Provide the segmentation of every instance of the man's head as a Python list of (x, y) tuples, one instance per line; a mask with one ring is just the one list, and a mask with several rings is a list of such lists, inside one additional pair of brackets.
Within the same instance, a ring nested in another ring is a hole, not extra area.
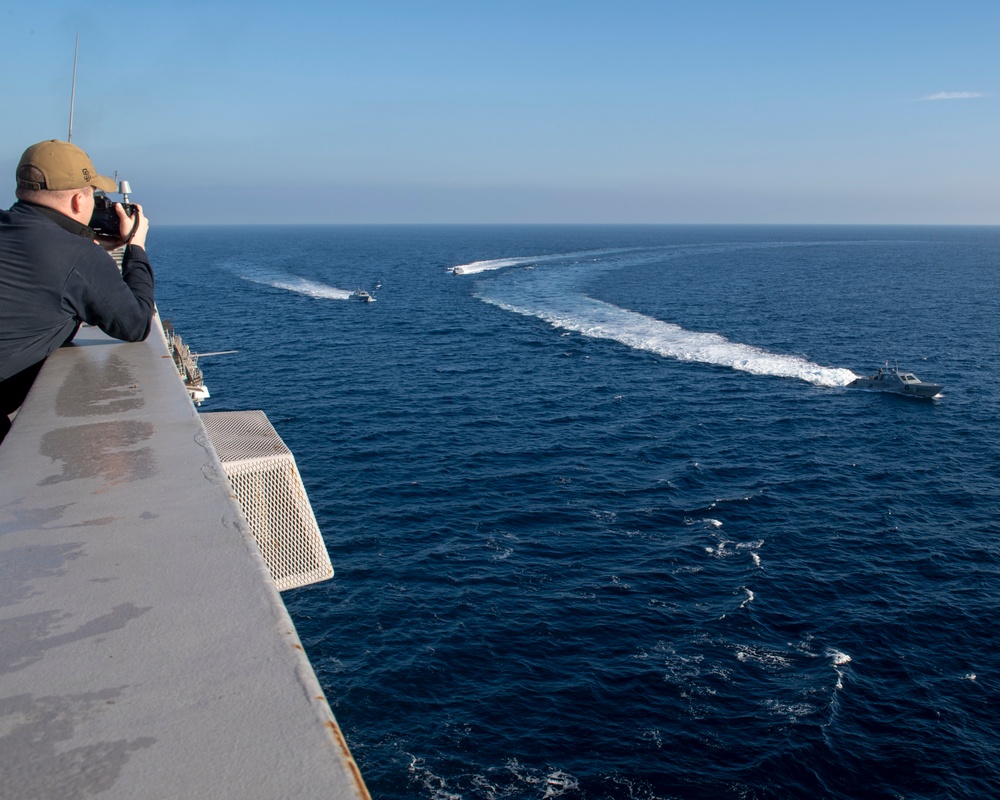
[(31, 146), (23, 154), (17, 167), (16, 176), (18, 188), (53, 191), (85, 188), (89, 186), (108, 192), (117, 192), (117, 185), (113, 179), (98, 174), (87, 154), (80, 148), (70, 143), (57, 140), (47, 140)]
[(117, 185), (113, 179), (98, 174), (87, 154), (80, 148), (70, 143), (57, 140), (47, 140), (31, 146), (23, 153), (16, 171), (17, 188), (16, 196), (20, 200), (54, 208), (85, 223), (89, 221), (93, 206), (93, 192), (95, 188), (108, 192), (117, 191)]

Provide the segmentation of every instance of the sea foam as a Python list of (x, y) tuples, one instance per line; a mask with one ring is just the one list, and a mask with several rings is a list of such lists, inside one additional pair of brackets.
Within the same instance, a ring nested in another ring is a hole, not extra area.
[[(732, 341), (718, 333), (687, 330), (679, 325), (621, 307), (583, 294), (578, 287), (586, 279), (601, 272), (628, 266), (628, 260), (614, 259), (608, 262), (597, 261), (582, 265), (577, 261), (569, 265), (551, 267), (528, 281), (486, 281), (475, 296), (486, 302), (513, 313), (541, 319), (558, 328), (593, 338), (615, 341), (635, 350), (650, 352), (665, 358), (727, 367), (750, 374), (794, 378), (821, 386), (836, 387), (845, 386), (857, 377), (850, 369), (821, 366), (800, 356), (774, 353), (755, 346)], [(480, 265), (527, 263), (530, 259), (499, 259), (491, 262), (476, 262)], [(547, 256), (550, 261), (575, 259), (582, 253)], [(479, 272), (500, 267), (478, 267)], [(637, 260), (644, 261), (648, 258), (642, 254)]]
[(499, 270), (507, 267), (518, 266), (525, 266), (554, 261), (563, 261), (584, 258), (594, 258), (619, 253), (629, 252), (640, 248), (615, 248), (607, 249), (551, 254), (535, 256), (514, 257), (485, 260), (449, 267), (446, 271), (458, 275), (467, 275)]
[(795, 378), (821, 386), (845, 386), (857, 376), (849, 369), (828, 367), (813, 363), (799, 356), (772, 353), (757, 347), (730, 341), (720, 334), (690, 331), (677, 325), (580, 295), (576, 298), (572, 308), (532, 307), (510, 304), (498, 298), (482, 295), (485, 301), (515, 313), (540, 318), (556, 327), (577, 332), (588, 337), (616, 341), (633, 349), (646, 351), (671, 359), (722, 366), (753, 374)]
[(285, 273), (253, 270), (241, 272), (240, 277), (245, 280), (256, 283), (318, 299), (346, 300), (350, 298), (351, 292), (319, 282)]

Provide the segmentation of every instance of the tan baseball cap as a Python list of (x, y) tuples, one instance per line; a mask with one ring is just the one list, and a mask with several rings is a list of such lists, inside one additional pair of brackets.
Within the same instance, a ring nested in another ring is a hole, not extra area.
[[(90, 159), (84, 151), (71, 143), (53, 139), (32, 145), (23, 154), (17, 168), (17, 186), (28, 189), (61, 190), (76, 189), (91, 186), (106, 192), (116, 192), (118, 188), (116, 182), (111, 178), (98, 174)], [(44, 183), (21, 178), (21, 169), (26, 166), (33, 166), (44, 175)]]

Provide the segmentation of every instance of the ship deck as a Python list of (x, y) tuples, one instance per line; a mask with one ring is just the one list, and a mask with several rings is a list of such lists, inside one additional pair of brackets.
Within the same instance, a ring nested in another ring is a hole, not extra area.
[(156, 328), (145, 343), (117, 343), (93, 328), (83, 328), (73, 345), (56, 351), (46, 363), (0, 451), (0, 780), (5, 797), (38, 800), (97, 795), (106, 798), (368, 798), (365, 786), (195, 410)]

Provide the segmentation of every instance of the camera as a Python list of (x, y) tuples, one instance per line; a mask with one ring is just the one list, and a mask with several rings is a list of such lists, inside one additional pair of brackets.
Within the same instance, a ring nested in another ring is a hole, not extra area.
[[(94, 192), (94, 210), (89, 225), (94, 231), (97, 237), (103, 239), (117, 240), (121, 238), (120, 229), (120, 219), (115, 208), (115, 201), (111, 200), (104, 192), (99, 190)], [(127, 181), (120, 181), (119, 186), (119, 191), (123, 196), (123, 208), (127, 216), (131, 217), (135, 209), (135, 205), (127, 201), (130, 188)]]

